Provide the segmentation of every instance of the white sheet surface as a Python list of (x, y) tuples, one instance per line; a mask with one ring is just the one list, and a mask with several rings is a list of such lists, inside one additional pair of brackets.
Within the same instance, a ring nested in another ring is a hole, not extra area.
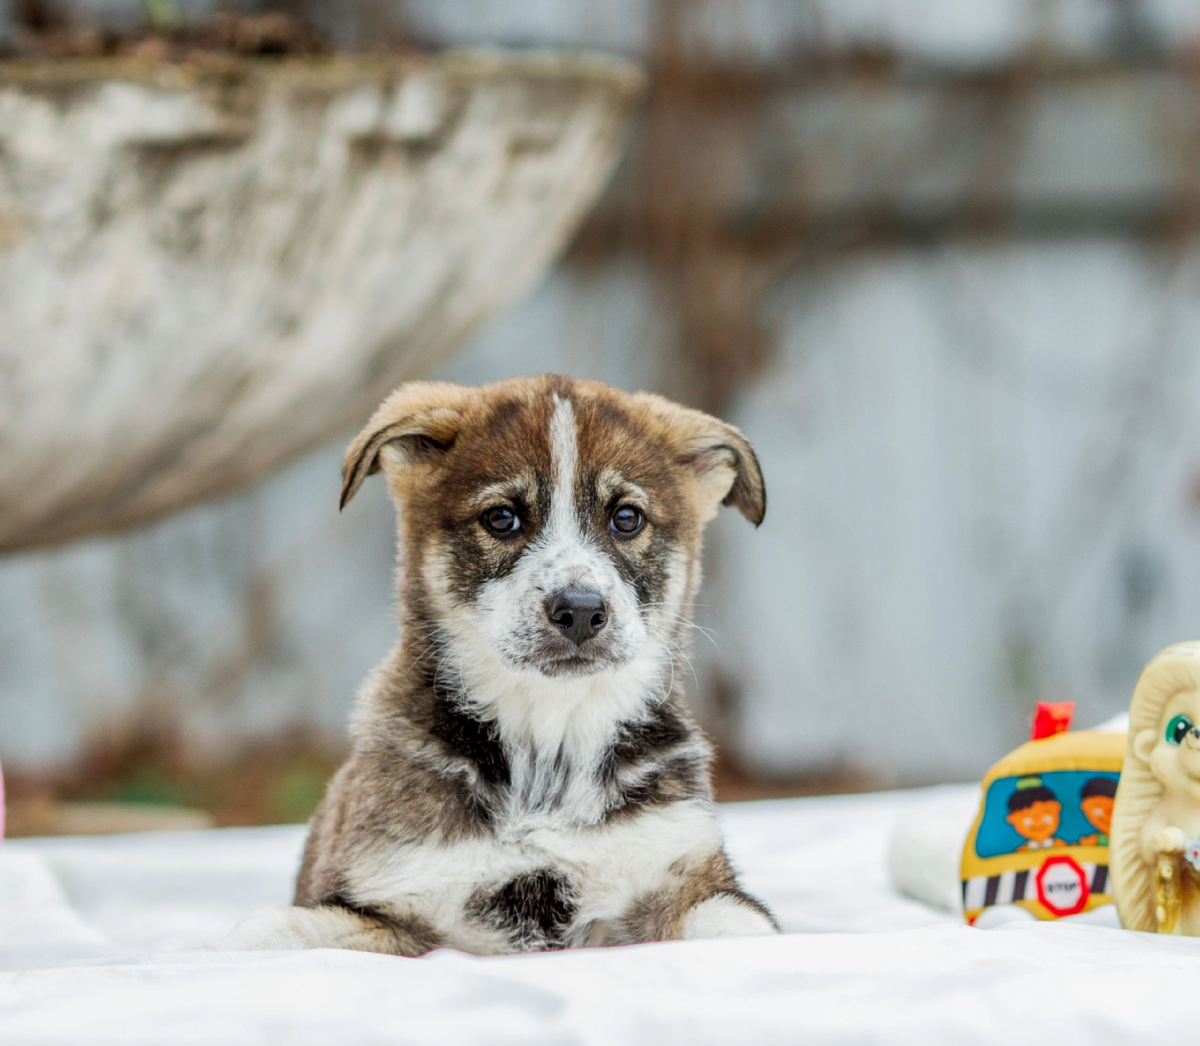
[(1196, 1000), (1200, 998), (1200, 940), (1168, 939), (1087, 925), (1018, 924), (987, 932), (961, 926), (953, 915), (897, 896), (888, 885), (884, 853), (896, 819), (943, 807), (954, 790), (937, 790), (743, 804), (723, 808), (730, 849), (747, 885), (773, 908), (789, 933), (781, 938), (678, 943), (499, 958), (441, 952), (416, 960), (344, 952), (220, 953), (177, 949), (218, 939), (243, 915), (261, 905), (287, 903), (304, 831), (293, 827), (85, 839), (13, 841), (0, 848), (0, 967), (0, 1043), (242, 1044), (505, 1043), (535, 1044), (810, 1043), (1133, 1043), (1159, 1036), (1194, 1039)]

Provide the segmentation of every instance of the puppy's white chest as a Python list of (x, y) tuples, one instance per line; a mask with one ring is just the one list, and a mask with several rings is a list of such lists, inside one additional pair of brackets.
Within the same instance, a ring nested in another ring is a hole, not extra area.
[(388, 858), (371, 877), (356, 884), (355, 895), (364, 903), (383, 905), (429, 919), (451, 945), (478, 952), (511, 951), (515, 946), (542, 947), (572, 942), (591, 925), (620, 919), (639, 896), (661, 889), (669, 878), (671, 865), (690, 854), (720, 849), (720, 831), (710, 804), (690, 801), (643, 812), (626, 820), (590, 827), (551, 826), (533, 816), (503, 823), (495, 835), (446, 845), (432, 844), (403, 848)]

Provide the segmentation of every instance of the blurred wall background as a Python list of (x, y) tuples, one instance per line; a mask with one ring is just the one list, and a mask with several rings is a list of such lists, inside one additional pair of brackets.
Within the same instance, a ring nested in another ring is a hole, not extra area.
[[(729, 513), (715, 525), (698, 619), (715, 640), (698, 637), (692, 688), (697, 708), (736, 774), (803, 787), (912, 783), (973, 777), (1023, 737), (1036, 699), (1075, 699), (1083, 726), (1122, 709), (1142, 662), (1167, 643), (1200, 635), (1200, 411), (1200, 255), (1196, 250), (1200, 146), (1200, 5), (1153, 0), (592, 0), (316, 0), (283, 5), (337, 47), (555, 46), (618, 50), (647, 64), (651, 88), (620, 170), (565, 258), (531, 297), (480, 331), (439, 376), (469, 383), (550, 370), (658, 391), (730, 418), (757, 444), (771, 501), (760, 531)], [(274, 744), (336, 755), (356, 684), (391, 643), (392, 510), (375, 482), (339, 517), (336, 506), (342, 439), (245, 492), (130, 532), (0, 560), (0, 760), (31, 779), (69, 781), (154, 759), (195, 768)], [(0, 35), (34, 23), (64, 34), (139, 26), (146, 8), (129, 0), (0, 0)], [(226, 8), (215, 0), (175, 0), (179, 19), (200, 19)]]

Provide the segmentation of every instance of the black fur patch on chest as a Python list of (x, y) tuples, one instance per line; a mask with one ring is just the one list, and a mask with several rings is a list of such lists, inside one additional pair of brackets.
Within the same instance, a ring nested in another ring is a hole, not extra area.
[(657, 756), (688, 741), (691, 733), (682, 717), (667, 707), (659, 706), (647, 720), (623, 724), (611, 750), (610, 759), (613, 764), (629, 764)]
[(673, 709), (660, 705), (648, 720), (623, 725), (600, 766), (600, 782), (610, 797), (608, 818), (630, 816), (645, 806), (659, 806), (686, 799), (709, 797), (707, 766), (704, 757), (695, 747), (696, 738), (686, 721)]
[(440, 686), (434, 686), (435, 696), (430, 733), (445, 744), (456, 754), (468, 760), (477, 768), (481, 781), (492, 788), (508, 786), (511, 779), (511, 770), (495, 726), (470, 714)]
[(577, 910), (568, 879), (549, 868), (521, 874), (494, 891), (477, 893), (468, 904), (467, 910), (470, 915), (505, 933), (517, 949), (524, 950), (555, 949), (565, 947), (566, 935)]

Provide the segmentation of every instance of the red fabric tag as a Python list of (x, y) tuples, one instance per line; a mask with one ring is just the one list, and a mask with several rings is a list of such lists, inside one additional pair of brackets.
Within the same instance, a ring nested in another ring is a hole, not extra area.
[(1069, 730), (1072, 720), (1075, 707), (1075, 702), (1038, 702), (1032, 724), (1031, 740), (1043, 739)]

